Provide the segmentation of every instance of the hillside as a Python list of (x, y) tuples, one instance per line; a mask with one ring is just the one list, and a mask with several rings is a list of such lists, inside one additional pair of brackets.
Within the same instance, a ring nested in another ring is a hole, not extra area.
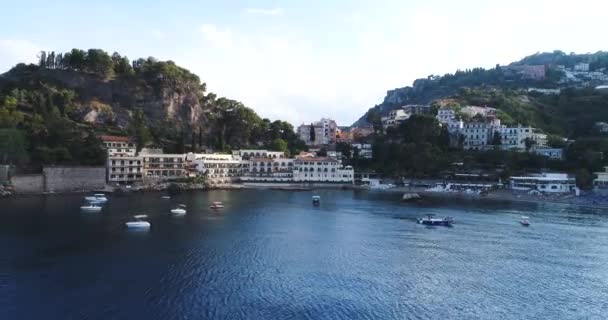
[[(590, 80), (586, 82), (573, 84), (564, 80), (564, 73), (558, 67), (572, 68), (578, 63), (589, 63), (589, 71), (601, 74), (606, 72), (608, 65), (608, 52), (579, 55), (572, 54), (568, 55), (560, 51), (550, 53), (538, 53), (524, 58), (505, 67), (498, 66), (488, 70), (480, 68), (460, 71), (442, 76), (432, 76), (414, 81), (413, 85), (388, 91), (384, 101), (370, 109), (353, 126), (369, 124), (369, 120), (385, 115), (390, 111), (408, 104), (426, 104), (439, 103), (444, 99), (450, 99), (461, 105), (487, 106), (499, 109), (502, 120), (508, 123), (519, 123), (541, 128), (549, 133), (575, 137), (587, 134), (595, 121), (608, 121), (608, 98), (591, 89), (594, 85), (605, 84), (603, 81)], [(527, 91), (529, 87), (540, 88), (562, 88), (560, 95), (544, 95)], [(540, 65), (545, 78), (535, 78), (525, 73), (527, 67), (534, 68)]]
[(214, 94), (206, 91), (206, 85), (199, 77), (169, 61), (159, 61), (153, 58), (131, 60), (116, 53), (110, 55), (99, 49), (82, 50), (74, 49), (67, 53), (41, 52), (39, 64), (35, 65), (20, 64), (0, 76), (0, 136), (11, 143), (0, 144), (1, 161), (36, 167), (42, 164), (86, 163), (99, 164), (103, 162), (103, 155), (95, 136), (101, 133), (132, 135), (137, 139), (138, 147), (150, 146), (161, 147), (167, 152), (180, 152), (210, 148), (222, 150), (252, 146), (284, 149), (295, 152), (305, 146), (298, 140), (289, 122), (265, 120), (238, 101), (218, 97)]

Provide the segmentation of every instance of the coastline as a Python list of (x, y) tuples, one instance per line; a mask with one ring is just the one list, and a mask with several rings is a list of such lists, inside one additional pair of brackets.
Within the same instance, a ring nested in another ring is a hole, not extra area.
[[(128, 188), (119, 188), (107, 186), (103, 189), (91, 190), (76, 190), (68, 192), (18, 193), (14, 193), (0, 197), (0, 199), (17, 197), (91, 193), (92, 192), (118, 194), (124, 194), (152, 192), (177, 192), (223, 190), (246, 190), (250, 189), (259, 190), (288, 191), (313, 191), (319, 189), (352, 190), (400, 194), (414, 193), (419, 195), (424, 199), (459, 199), (477, 201), (477, 200), (503, 202), (563, 204), (596, 209), (608, 209), (608, 198), (603, 202), (598, 202), (585, 196), (563, 195), (531, 195), (524, 193), (518, 193), (507, 190), (501, 190), (493, 191), (485, 195), (466, 194), (462, 192), (440, 192), (426, 191), (426, 188), (418, 187), (398, 187), (386, 189), (370, 189), (362, 186), (341, 184), (307, 183), (243, 183), (208, 185), (202, 184), (176, 183), (163, 183), (161, 184), (151, 185)], [(170, 191), (170, 185), (177, 185), (178, 190)]]

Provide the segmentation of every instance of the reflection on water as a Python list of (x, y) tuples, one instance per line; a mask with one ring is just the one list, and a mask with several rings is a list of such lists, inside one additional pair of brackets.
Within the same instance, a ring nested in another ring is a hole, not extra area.
[[(608, 217), (599, 210), (552, 204), (516, 204), (476, 201), (435, 200), (414, 204), (401, 203), (398, 194), (355, 191), (314, 191), (323, 198), (320, 206), (312, 207), (311, 192), (295, 192), (242, 190), (186, 193), (163, 199), (156, 193), (112, 197), (101, 213), (81, 213), (82, 195), (35, 197), (2, 200), (0, 219), (0, 319), (170, 319), (177, 318), (254, 319), (319, 318), (342, 319), (477, 319), (561, 319), (568, 318), (603, 319), (608, 311)], [(454, 217), (456, 222), (453, 228), (423, 226), (415, 223), (415, 219), (428, 213)], [(130, 232), (123, 224), (136, 214), (148, 214), (151, 229), (141, 232)], [(169, 211), (179, 203), (187, 204), (188, 213), (181, 217), (172, 217)], [(526, 229), (518, 224), (522, 215), (529, 216), (532, 225)], [(222, 201), (226, 208), (216, 211), (208, 208), (213, 201)]]

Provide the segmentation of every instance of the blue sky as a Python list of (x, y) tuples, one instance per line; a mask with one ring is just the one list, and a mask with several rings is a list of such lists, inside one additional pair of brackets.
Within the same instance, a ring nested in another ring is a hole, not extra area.
[(0, 22), (0, 73), (19, 62), (34, 62), (39, 50), (67, 51), (72, 48), (101, 48), (111, 53), (117, 51), (131, 58), (153, 56), (163, 60), (170, 59), (198, 74), (212, 92), (244, 102), (264, 117), (285, 119), (296, 125), (324, 117), (333, 117), (342, 125), (349, 125), (373, 105), (381, 102), (387, 90), (408, 85), (417, 78), (473, 67), (492, 67), (497, 63), (506, 64), (538, 51), (560, 50), (580, 53), (607, 50), (608, 2), (598, 0), (560, 1), (530, 0), (494, 1), (470, 0), (453, 1), (445, 0), (408, 1), (404, 0), (352, 1), (197, 1), (191, 0), (155, 1), (73, 1), (5, 0), (2, 5), (4, 14)]

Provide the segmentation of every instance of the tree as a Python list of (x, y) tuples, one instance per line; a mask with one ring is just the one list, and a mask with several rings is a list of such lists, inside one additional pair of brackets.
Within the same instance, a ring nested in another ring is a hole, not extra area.
[(322, 148), (321, 147), (317, 153), (317, 156), (322, 157), (326, 157), (327, 155), (327, 149), (323, 147)]
[(151, 139), (150, 132), (146, 124), (146, 119), (145, 115), (141, 109), (139, 109), (134, 112), (130, 128), (130, 134), (134, 137), (136, 141), (137, 151), (140, 151)]
[(315, 128), (313, 124), (311, 122), (310, 127), (310, 138), (309, 138), (312, 144), (313, 143), (316, 141), (316, 137)]
[(4, 164), (19, 161), (24, 158), (27, 154), (27, 142), (25, 134), (22, 130), (14, 129), (0, 129), (0, 160)]
[(280, 138), (278, 138), (273, 140), (270, 146), (270, 149), (273, 151), (277, 151), (288, 152), (288, 145), (286, 141)]
[(591, 189), (593, 185), (594, 175), (590, 173), (588, 169), (582, 168), (578, 169), (577, 169), (575, 174), (576, 182), (577, 186), (581, 189), (587, 190)]
[(526, 151), (529, 151), (535, 143), (535, 142), (532, 138), (528, 137), (527, 136), (524, 140), (525, 147)]

